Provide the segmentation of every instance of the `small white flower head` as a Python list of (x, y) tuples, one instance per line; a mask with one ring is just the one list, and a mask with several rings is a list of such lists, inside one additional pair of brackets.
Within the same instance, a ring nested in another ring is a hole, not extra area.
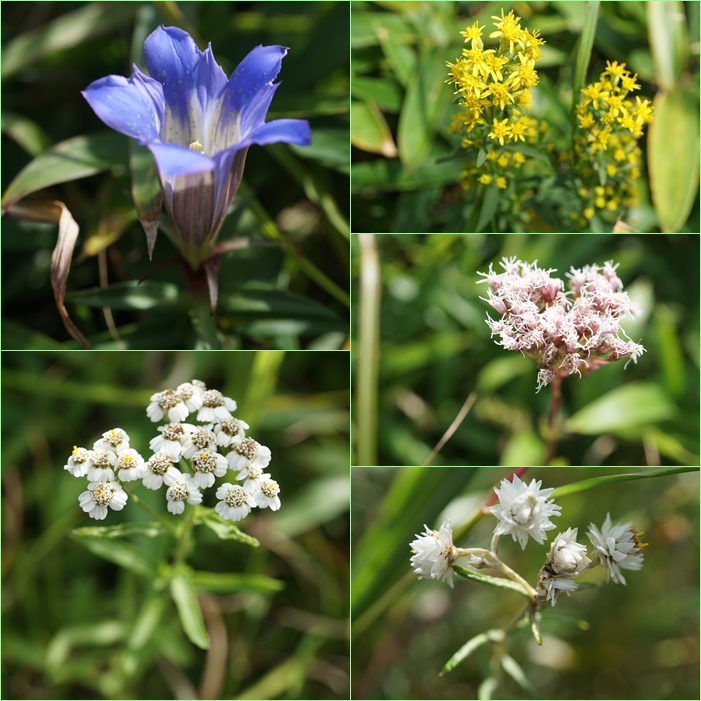
[(223, 395), (217, 390), (206, 390), (203, 394), (203, 403), (201, 408), (198, 413), (197, 420), (206, 423), (217, 423), (223, 420), (231, 418), (231, 412), (236, 410), (237, 404), (235, 401)]
[(161, 435), (154, 437), (150, 442), (150, 447), (153, 452), (160, 452), (165, 454), (174, 462), (179, 461), (182, 455), (183, 445), (190, 433), (196, 429), (194, 425), (182, 423), (171, 423), (157, 427)]
[(167, 506), (168, 511), (174, 514), (178, 515), (183, 513), (185, 500), (192, 505), (200, 504), (202, 501), (202, 495), (194, 481), (190, 475), (184, 474), (171, 483), (166, 492)]
[(452, 531), (449, 521), (445, 521), (438, 531), (434, 531), (425, 526), (425, 532), (410, 544), (413, 554), (411, 558), (411, 565), (415, 572), (421, 578), (430, 578), (443, 580), (453, 588), (453, 573), (452, 566), (459, 556), (457, 550), (452, 543)]
[(191, 459), (196, 452), (202, 450), (208, 450), (216, 452), (216, 437), (212, 430), (212, 424), (208, 424), (204, 426), (194, 426), (192, 430), (183, 443), (182, 450), (182, 457), (186, 459)]
[(249, 429), (248, 423), (235, 418), (231, 418), (222, 421), (214, 427), (217, 446), (226, 447), (240, 443), (245, 437), (245, 430)]
[(170, 422), (183, 422), (189, 413), (188, 408), (177, 393), (173, 389), (168, 389), (150, 396), (150, 403), (147, 408), (147, 415), (154, 423), (162, 420), (165, 415)]
[[(278, 483), (274, 480), (270, 479), (266, 479), (261, 481), (257, 490), (252, 495), (258, 508), (265, 508), (269, 507), (272, 511), (278, 511), (281, 505), (279, 495), (280, 490)], [(244, 490), (246, 488), (244, 483)]]
[(217, 488), (216, 496), (220, 500), (215, 507), (216, 512), (223, 518), (234, 522), (239, 521), (246, 517), (250, 512), (251, 508), (255, 507), (256, 503), (252, 496), (242, 486), (226, 483)]
[(173, 464), (168, 456), (160, 452), (155, 454), (145, 463), (144, 476), (142, 482), (145, 487), (152, 490), (158, 490), (164, 482), (169, 487), (172, 482), (181, 477), (181, 473)]
[(102, 438), (95, 442), (93, 449), (95, 450), (110, 451), (117, 455), (124, 450), (129, 449), (129, 437), (127, 433), (120, 428), (116, 428), (102, 434)]
[(195, 379), (193, 379), (190, 384), (191, 384), (195, 387), (202, 390), (203, 392), (207, 390), (206, 384), (202, 381)]
[(636, 533), (631, 522), (620, 524), (612, 525), (610, 514), (608, 514), (600, 530), (595, 527), (593, 523), (589, 526), (588, 537), (598, 552), (601, 565), (608, 568), (610, 575), (614, 582), (626, 585), (626, 581), (620, 569), (639, 570), (643, 567), (643, 545), (638, 541), (642, 533)]
[(143, 458), (135, 449), (128, 449), (121, 452), (117, 457), (116, 465), (118, 478), (123, 482), (127, 482), (142, 479), (145, 475), (145, 463)]
[(66, 464), (63, 468), (68, 471), (75, 477), (83, 477), (87, 475), (88, 469), (90, 463), (91, 451), (85, 448), (74, 446), (73, 451)]
[(108, 512), (108, 506), (114, 510), (119, 511), (123, 509), (127, 502), (128, 496), (119, 483), (112, 481), (107, 481), (103, 482), (91, 482), (88, 486), (88, 490), (79, 495), (79, 504), (83, 511), (87, 512), (89, 516), (97, 520), (104, 520)]
[(201, 408), (203, 399), (204, 389), (191, 383), (183, 383), (176, 388), (176, 392), (188, 409), (191, 414), (197, 411)]
[(557, 598), (561, 592), (566, 592), (568, 596), (579, 587), (571, 577), (553, 575), (544, 567), (539, 575), (538, 585), (536, 590), (539, 600), (545, 602), (550, 601), (554, 608)]
[(499, 520), (494, 532), (498, 535), (511, 534), (513, 539), (518, 541), (524, 550), (529, 536), (533, 537), (541, 545), (546, 537), (545, 531), (554, 529), (555, 525), (550, 522), (549, 517), (560, 515), (561, 507), (555, 504), (553, 500), (546, 499), (554, 492), (553, 488), (540, 490), (541, 481), (532, 480), (528, 486), (515, 474), (511, 483), (508, 479), (503, 479), (499, 488), (494, 488), (499, 501), (497, 505), (490, 507), (490, 512)]
[(236, 478), (238, 480), (245, 480), (243, 487), (252, 494), (259, 489), (262, 482), (270, 477), (270, 474), (264, 473), (262, 468), (257, 465), (250, 464), (239, 472)]
[(591, 561), (587, 556), (587, 547), (576, 542), (578, 532), (577, 528), (573, 529), (569, 528), (566, 532), (558, 534), (553, 540), (548, 557), (548, 562), (550, 563), (555, 574), (571, 577), (577, 577), (590, 566)]
[(233, 446), (233, 450), (226, 456), (232, 470), (243, 470), (253, 466), (264, 468), (269, 465), (271, 458), (271, 453), (270, 449), (258, 443), (254, 440), (250, 438), (245, 438), (237, 444)]
[(228, 463), (225, 457), (210, 450), (205, 449), (197, 452), (192, 457), (192, 467), (195, 472), (194, 479), (195, 484), (200, 488), (209, 488), (214, 484), (215, 478), (223, 476), (228, 471)]
[(111, 451), (93, 450), (90, 455), (87, 473), (88, 480), (91, 482), (109, 482), (114, 479), (114, 472), (112, 468), (115, 466), (117, 457), (115, 453)]

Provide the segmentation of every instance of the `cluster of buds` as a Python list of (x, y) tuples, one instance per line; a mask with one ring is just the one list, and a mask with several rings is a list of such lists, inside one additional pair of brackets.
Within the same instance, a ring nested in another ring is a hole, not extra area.
[[(215, 390), (207, 389), (203, 381), (193, 380), (174, 389), (168, 389), (151, 396), (146, 412), (151, 422), (166, 420), (170, 422), (158, 427), (159, 434), (150, 440), (151, 457), (146, 461), (130, 444), (129, 435), (119, 427), (104, 433), (91, 449), (75, 447), (64, 468), (76, 477), (88, 477), (88, 488), (78, 497), (81, 508), (97, 521), (106, 518), (109, 508), (120, 512), (126, 504), (129, 497), (122, 484), (140, 480), (147, 489), (158, 490), (165, 484), (168, 512), (182, 514), (186, 503), (193, 505), (201, 503), (203, 498), (201, 491), (213, 486), (216, 478), (225, 476), (230, 470), (242, 484), (226, 482), (218, 486), (216, 511), (222, 518), (236, 522), (247, 516), (253, 508), (280, 509), (279, 486), (265, 471), (271, 461), (271, 451), (245, 434), (249, 427), (247, 423), (232, 416), (237, 407), (236, 402)], [(183, 462), (190, 465), (191, 473), (175, 467)], [(194, 413), (199, 425), (183, 422)]]
[[(502, 9), (501, 16), (493, 16), (495, 29), (489, 36), (501, 40), (497, 49), (484, 49), (482, 38), (483, 28), (476, 22), (461, 33), (472, 48), (465, 48), (454, 63), (447, 63), (450, 70), (447, 83), (454, 85), (456, 94), (460, 95), (460, 105), (466, 109), (454, 115), (449, 129), (454, 132), (466, 131), (469, 136), (463, 140), (461, 147), (474, 150), (476, 166), (463, 171), (464, 187), (469, 187), (471, 178), (485, 165), (482, 174), (476, 180), (483, 185), (489, 185), (492, 181), (501, 189), (507, 189), (506, 170), (511, 156), (511, 166), (518, 169), (526, 159), (521, 152), (510, 153), (500, 149), (510, 142), (534, 143), (537, 133), (537, 122), (522, 113), (530, 104), (532, 87), (538, 83), (538, 76), (534, 67), (536, 61), (541, 55), (540, 46), (545, 43), (539, 36), (539, 31), (530, 32), (520, 27), (520, 18), (511, 11), (505, 16)], [(479, 157), (479, 153), (487, 154), (488, 160)]]
[(601, 565), (615, 583), (627, 584), (620, 569), (639, 570), (643, 567), (643, 546), (638, 539), (643, 533), (636, 533), (631, 523), (613, 525), (609, 513), (601, 529), (590, 523), (587, 535), (595, 550), (588, 555), (586, 546), (577, 543), (578, 528), (570, 528), (554, 537), (544, 565), (539, 572), (537, 586), (533, 589), (523, 579), (500, 560), (496, 551), (499, 536), (508, 534), (525, 549), (530, 537), (541, 545), (547, 537), (546, 532), (557, 528), (549, 519), (560, 515), (561, 508), (550, 497), (554, 489), (541, 489), (541, 481), (532, 480), (528, 485), (515, 474), (512, 482), (505, 478), (495, 492), (499, 502), (489, 509), (497, 519), (491, 549), (472, 548), (464, 549), (454, 546), (449, 522), (444, 522), (438, 532), (428, 529), (409, 545), (412, 550), (411, 565), (418, 577), (444, 580), (452, 587), (453, 566), (459, 558), (468, 557), (470, 565), (478, 569), (485, 567), (497, 569), (524, 587), (524, 593), (539, 603), (550, 602), (554, 606), (561, 591), (569, 594), (579, 588), (576, 579), (588, 569)]
[(608, 261), (601, 267), (597, 265), (585, 266), (581, 269), (572, 268), (566, 275), (569, 279), (569, 291), (565, 293), (562, 279), (551, 277), (554, 270), (539, 269), (536, 261), (531, 264), (512, 258), (504, 258), (501, 263), (504, 273), (495, 273), (490, 263), (489, 273), (480, 273), (489, 287), (487, 302), (502, 316), (495, 320), (488, 316), (487, 323), (493, 336), (500, 337), (496, 343), (508, 350), (520, 352), (534, 359), (539, 365), (537, 392), (558, 376), (588, 373), (610, 362), (625, 358), (636, 362), (645, 350), (643, 346), (619, 335), (625, 333), (620, 326), (621, 320), (628, 315), (633, 316), (640, 311), (629, 297), (616, 273), (617, 266)]

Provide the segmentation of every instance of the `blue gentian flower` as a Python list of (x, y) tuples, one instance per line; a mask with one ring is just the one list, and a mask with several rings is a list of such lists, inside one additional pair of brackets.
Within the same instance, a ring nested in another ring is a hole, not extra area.
[(215, 60), (210, 46), (202, 53), (187, 32), (175, 27), (159, 27), (146, 39), (144, 49), (145, 62), (151, 77), (146, 76), (135, 65), (132, 78), (111, 75), (91, 83), (82, 94), (97, 115), (106, 125), (148, 147), (154, 157), (167, 211), (179, 235), (181, 252), (194, 271), (211, 258), (214, 242), (242, 178), (247, 150), (250, 145), (283, 142), (304, 146), (310, 144), (310, 126), (306, 120), (284, 119), (265, 122), (267, 112), (278, 85), (271, 82), (277, 77), (288, 48), (280, 46), (258, 46), (247, 55), (228, 79)]

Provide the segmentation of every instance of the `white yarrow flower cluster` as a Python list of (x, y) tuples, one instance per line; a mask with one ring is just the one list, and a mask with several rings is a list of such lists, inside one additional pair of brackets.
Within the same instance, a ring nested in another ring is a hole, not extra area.
[(602, 266), (593, 265), (578, 269), (572, 268), (566, 275), (569, 279), (569, 291), (565, 293), (562, 279), (550, 277), (555, 270), (538, 269), (537, 263), (523, 262), (514, 258), (502, 259), (503, 273), (495, 273), (490, 263), (489, 273), (477, 273), (485, 278), (479, 282), (489, 285), (487, 302), (501, 315), (499, 319), (486, 318), (493, 336), (498, 336), (496, 343), (508, 350), (518, 351), (534, 359), (539, 365), (537, 392), (556, 377), (590, 372), (610, 362), (625, 358), (636, 361), (646, 349), (626, 337), (619, 322), (628, 315), (633, 316), (640, 311), (630, 299), (615, 271), (618, 266), (609, 261)]
[[(279, 486), (265, 470), (271, 461), (271, 450), (245, 435), (249, 425), (231, 414), (237, 410), (237, 403), (216, 390), (209, 390), (202, 381), (194, 380), (152, 395), (146, 413), (153, 423), (163, 420), (169, 422), (158, 427), (159, 434), (150, 440), (151, 456), (147, 461), (134, 449), (130, 447), (128, 434), (119, 427), (104, 433), (91, 450), (76, 445), (64, 468), (74, 476), (88, 478), (88, 489), (79, 496), (80, 507), (98, 521), (105, 518), (109, 508), (121, 511), (129, 498), (121, 484), (140, 480), (147, 489), (158, 490), (165, 485), (168, 512), (182, 514), (186, 503), (196, 505), (203, 501), (202, 490), (212, 487), (217, 479), (232, 471), (236, 483), (224, 483), (217, 488), (216, 497), (221, 500), (215, 507), (220, 517), (233, 521), (240, 521), (254, 508), (269, 508), (274, 511), (280, 509)], [(201, 425), (184, 422), (193, 413)], [(184, 461), (192, 472), (181, 468)]]

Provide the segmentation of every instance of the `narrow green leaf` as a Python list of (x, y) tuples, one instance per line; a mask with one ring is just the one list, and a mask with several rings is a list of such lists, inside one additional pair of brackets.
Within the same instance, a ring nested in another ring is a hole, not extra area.
[(534, 699), (540, 699), (540, 696), (535, 688), (528, 679), (523, 670), (520, 666), (513, 658), (508, 655), (504, 655), (501, 660), (502, 666), (506, 673)]
[(203, 616), (189, 568), (181, 568), (172, 578), (170, 584), (170, 591), (177, 608), (183, 629), (190, 641), (201, 649), (209, 650), (210, 640), (204, 622)]
[(78, 136), (59, 143), (42, 153), (29, 163), (12, 181), (3, 195), (2, 202), (3, 211), (7, 210), (12, 204), (29, 194), (56, 184), (90, 176), (107, 169), (116, 164), (124, 164), (126, 159), (126, 137), (110, 130), (89, 135)]
[(612, 390), (592, 402), (574, 414), (567, 420), (565, 428), (567, 432), (588, 435), (595, 435), (614, 432), (664, 421), (672, 418), (675, 412), (675, 407), (659, 385), (651, 383), (632, 383)]
[(480, 211), (475, 230), (476, 233), (482, 232), (495, 213), (498, 205), (500, 195), (499, 190), (496, 184), (492, 183), (487, 188), (484, 194)]
[(673, 89), (685, 66), (689, 50), (687, 27), (683, 2), (674, 1), (672, 2), (651, 2), (645, 3), (648, 20), (648, 30), (650, 46), (655, 67), (655, 74), (656, 82), (665, 90)]
[(595, 35), (600, 1), (586, 2), (586, 10), (582, 32), (580, 36), (574, 74), (572, 116), (573, 131), (577, 126), (575, 108), (580, 103), (581, 91), (585, 82)]
[(372, 102), (351, 101), (351, 144), (359, 149), (367, 152), (380, 154), (388, 158), (394, 158), (397, 154), (397, 149), (386, 121), (378, 106)]
[(254, 591), (266, 594), (271, 594), (283, 590), (285, 586), (283, 582), (260, 574), (240, 574), (196, 571), (192, 571), (192, 582), (197, 589), (222, 593), (228, 593), (242, 591)]
[(378, 78), (362, 76), (353, 76), (351, 83), (351, 94), (354, 98), (364, 101), (370, 100), (375, 102), (382, 110), (393, 113), (398, 113), (400, 109), (402, 97), (402, 93), (397, 83), (387, 78)]
[(181, 294), (179, 288), (174, 284), (151, 281), (144, 282), (139, 285), (135, 280), (130, 282), (118, 283), (105, 288), (92, 288), (85, 290), (71, 292), (67, 296), (67, 300), (75, 304), (83, 304), (87, 306), (100, 308), (106, 306), (116, 309), (130, 309), (145, 310), (160, 306), (177, 304)]
[(527, 612), (530, 623), (531, 632), (537, 645), (542, 645), (542, 638), (540, 630), (539, 621), (540, 613), (536, 614), (529, 608)]
[(237, 526), (230, 522), (221, 518), (213, 509), (208, 509), (201, 508), (195, 521), (201, 523), (209, 528), (221, 539), (226, 540), (234, 540), (257, 548), (260, 544), (258, 540), (251, 536), (242, 532)]
[(489, 641), (495, 642), (503, 638), (503, 632), (498, 629), (491, 629), (472, 638), (453, 655), (444, 666), (440, 674), (440, 677), (449, 672), (468, 657), (474, 651)]
[[(654, 111), (653, 120), (649, 127), (648, 144), (650, 179), (653, 201), (662, 231), (679, 232), (684, 225), (690, 213), (698, 193), (699, 177), (699, 118), (698, 109), (682, 87), (677, 86), (667, 93), (659, 91), (653, 101)], [(667, 3), (648, 3), (654, 5)]]
[(45, 150), (51, 143), (51, 139), (38, 124), (27, 118), (13, 112), (3, 110), (1, 118), (2, 124), (2, 132), (15, 141), (26, 151), (31, 155), (35, 157)]
[(556, 498), (614, 483), (642, 479), (666, 476), (687, 472), (699, 471), (698, 467), (670, 467), (648, 470), (641, 470), (638, 472), (613, 475), (605, 475), (600, 477), (592, 478), (555, 488), (551, 497)]
[(129, 543), (123, 543), (117, 540), (111, 539), (88, 537), (73, 533), (72, 537), (92, 553), (119, 566), (131, 571), (140, 576), (153, 577), (155, 570), (155, 563), (140, 549)]
[(79, 537), (101, 538), (106, 539), (121, 538), (136, 535), (144, 536), (151, 538), (156, 537), (164, 533), (164, 527), (158, 521), (146, 524), (127, 523), (104, 527), (94, 526), (73, 529), (72, 534)]
[(307, 298), (277, 290), (242, 289), (236, 293), (223, 296), (220, 300), (220, 312), (245, 317), (289, 319), (322, 319), (337, 322), (345, 328), (348, 323), (326, 307), (319, 303)]
[(453, 565), (454, 572), (463, 578), (499, 588), (508, 589), (515, 591), (527, 597), (527, 595), (523, 588), (518, 584), (509, 579), (495, 577), (478, 573), (456, 565)]
[(492, 698), (492, 695), (497, 688), (498, 684), (497, 680), (493, 677), (488, 677), (481, 683), (479, 687), (477, 696), (480, 701), (487, 701)]
[(479, 149), (476, 161), (476, 167), (479, 168), (483, 165), (486, 160), (488, 153), (487, 149), (483, 145)]
[(161, 595), (157, 595), (145, 600), (139, 611), (127, 641), (127, 649), (131, 652), (137, 652), (143, 649), (153, 637), (162, 618), (165, 608), (165, 600)]
[(405, 87), (407, 87), (417, 64), (417, 55), (413, 48), (402, 43), (395, 33), (389, 33), (383, 23), (379, 21), (372, 22), (372, 27), (379, 41), (385, 56), (399, 82)]

